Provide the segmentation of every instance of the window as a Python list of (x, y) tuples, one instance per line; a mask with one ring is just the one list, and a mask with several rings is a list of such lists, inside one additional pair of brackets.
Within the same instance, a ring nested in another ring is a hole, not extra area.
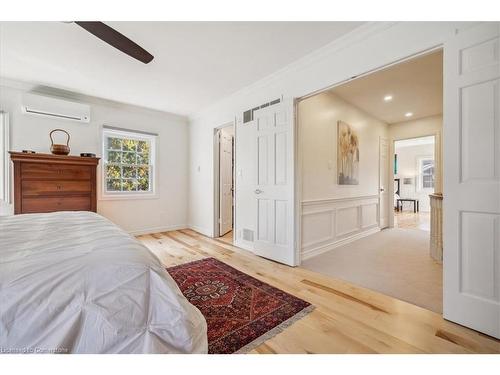
[(419, 160), (419, 165), (420, 183), (419, 185), (420, 189), (433, 189), (435, 182), (435, 172), (434, 159), (430, 158), (423, 158)]
[(137, 195), (154, 194), (155, 159), (156, 135), (137, 132), (128, 131), (105, 127), (103, 131), (103, 195), (110, 196)]

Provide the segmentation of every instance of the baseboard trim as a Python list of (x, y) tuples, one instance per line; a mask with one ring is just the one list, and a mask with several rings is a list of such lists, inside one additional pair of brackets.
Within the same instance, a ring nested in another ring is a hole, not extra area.
[(167, 226), (159, 227), (147, 228), (139, 230), (129, 231), (128, 232), (130, 235), (135, 236), (150, 234), (155, 233), (170, 231), (184, 229), (188, 228), (188, 226), (186, 225), (175, 225), (171, 226)]
[(349, 243), (375, 233), (380, 232), (381, 229), (378, 227), (374, 227), (376, 228), (369, 229), (343, 239), (324, 245), (312, 249), (302, 253), (301, 256), (301, 261), (306, 260), (324, 253), (334, 249), (338, 247)]
[(235, 239), (233, 244), (234, 246), (245, 250), (253, 253), (253, 249), (248, 245), (239, 241), (236, 239)]
[(211, 233), (211, 231), (201, 227), (194, 225), (188, 224), (187, 227), (188, 228), (194, 231), (209, 237), (213, 238), (213, 233)]

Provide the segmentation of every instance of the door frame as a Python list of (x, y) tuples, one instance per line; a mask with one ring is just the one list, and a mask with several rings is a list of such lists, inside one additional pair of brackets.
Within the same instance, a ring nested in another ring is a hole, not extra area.
[[(2, 179), (1, 183), (3, 184), (2, 189), (3, 194), (1, 194), (0, 199), (6, 207), (10, 205), (11, 201), (10, 196), (10, 182), (11, 178), (10, 163), (10, 158), (8, 152), (10, 148), (10, 136), (9, 113), (4, 111), (0, 110), (0, 139), (2, 140), (2, 144), (0, 145), (0, 149), (2, 153), (2, 162), (1, 175)], [(2, 210), (1, 202), (0, 203), (0, 214)]]
[[(378, 166), (379, 170), (378, 173), (379, 177), (378, 182), (379, 182), (378, 191), (379, 204), (378, 209), (378, 225), (380, 230), (390, 228), (390, 220), (391, 214), (390, 207), (392, 206), (390, 198), (391, 197), (390, 193), (391, 191), (388, 186), (390, 181), (389, 177), (390, 177), (391, 173), (390, 168), (390, 159), (391, 155), (390, 150), (391, 149), (390, 144), (390, 137), (385, 137), (379, 136), (379, 161)], [(387, 213), (387, 226), (382, 228), (381, 221), (381, 217), (380, 213), (382, 209), (381, 198), (380, 199), (381, 193), (381, 187), (380, 185), (382, 168), (381, 157), (381, 152), (382, 140), (385, 140), (387, 143), (387, 158), (389, 159), (389, 163), (385, 166), (388, 168), (386, 186), (387, 184), (387, 199), (385, 208)]]
[[(326, 87), (309, 93), (294, 99), (294, 110), (295, 148), (294, 152), (295, 158), (295, 194), (294, 198), (295, 202), (296, 240), (296, 253), (297, 265), (300, 265), (302, 260), (302, 245), (301, 241), (302, 223), (302, 156), (303, 152), (301, 151), (300, 144), (301, 139), (298, 115), (300, 108), (300, 102), (304, 100), (355, 80), (372, 74), (391, 67), (440, 50), (444, 50), (444, 43), (440, 43), (389, 63), (376, 67), (359, 74), (337, 82)], [(393, 169), (389, 174), (392, 178), (388, 183), (390, 193), (394, 194), (393, 180)], [(394, 224), (394, 215), (389, 215), (389, 228), (392, 228)], [(394, 149), (394, 143), (390, 137), (389, 140), (390, 156)], [(390, 163), (390, 168), (394, 169), (393, 160)], [(441, 148), (441, 156), (443, 151)]]
[[(391, 137), (389, 140), (389, 153), (390, 157), (389, 174), (390, 180), (388, 185), (390, 197), (394, 197), (394, 164), (395, 142), (397, 141), (434, 136), (434, 150), (435, 172), (439, 179), (439, 184), (437, 184), (435, 179), (434, 193), (442, 193), (443, 188), (442, 181), (443, 166), (441, 136), (442, 130), (440, 131), (426, 133), (422, 135), (407, 137)], [(394, 228), (394, 208), (392, 203), (391, 205), (392, 209), (389, 215), (389, 224), (388, 228)], [(439, 186), (441, 191), (436, 191), (436, 186)], [(439, 160), (439, 165), (437, 165), (436, 160)]]
[[(213, 230), (213, 237), (216, 238), (220, 237), (220, 227), (219, 223), (220, 213), (220, 158), (220, 141), (219, 137), (221, 128), (233, 127), (233, 131), (236, 132), (235, 121), (231, 121), (213, 129), (213, 148), (214, 152), (213, 157), (213, 169), (214, 173), (213, 177), (214, 193), (213, 199), (214, 215), (213, 221), (214, 225)], [(233, 172), (233, 209), (232, 207), (233, 215), (233, 229), (232, 234), (234, 243), (234, 231), (236, 214), (235, 213), (236, 209), (235, 202), (235, 190), (234, 192), (235, 181), (234, 170)], [(235, 162), (236, 156), (236, 147), (235, 143), (236, 137), (234, 137), (233, 150), (233, 170)]]

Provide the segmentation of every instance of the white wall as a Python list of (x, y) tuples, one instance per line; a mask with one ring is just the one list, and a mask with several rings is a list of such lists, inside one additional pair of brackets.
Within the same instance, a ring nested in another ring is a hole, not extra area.
[[(326, 92), (307, 99), (300, 102), (298, 108), (299, 130), (299, 151), (302, 162), (301, 168), (302, 176), (302, 201), (324, 199), (357, 197), (378, 194), (379, 182), (379, 137), (388, 137), (387, 124), (367, 114), (331, 92)], [(339, 185), (337, 181), (337, 124), (338, 120), (348, 123), (357, 133), (359, 140), (360, 159), (359, 164), (359, 185)]]
[[(299, 156), (302, 179), (301, 200), (302, 212), (301, 253), (303, 259), (316, 255), (364, 235), (371, 233), (379, 227), (378, 219), (379, 159), (379, 138), (388, 138), (388, 125), (364, 112), (331, 92), (331, 90), (301, 101), (298, 106), (299, 142)], [(359, 185), (339, 185), (337, 181), (337, 124), (339, 120), (348, 123), (358, 134), (360, 155), (359, 168)]]
[(189, 142), (190, 146), (189, 177), (189, 222), (190, 226), (208, 235), (213, 235), (213, 129), (235, 119), (241, 121), (242, 112), (280, 96), (289, 97), (300, 97), (348, 79), (352, 77), (386, 65), (439, 45), (452, 36), (457, 28), (471, 27), (471, 24), (456, 22), (421, 22), (387, 23), (383, 22), (369, 24), (360, 28), (273, 74), (201, 111), (190, 118)]
[(71, 134), (71, 154), (77, 155), (81, 152), (91, 152), (101, 156), (101, 126), (105, 124), (130, 129), (142, 130), (160, 134), (157, 147), (158, 157), (158, 199), (98, 200), (97, 205), (98, 212), (131, 233), (151, 232), (183, 227), (187, 225), (187, 202), (188, 180), (187, 172), (188, 158), (188, 127), (186, 118), (171, 114), (123, 104), (87, 97), (84, 102), (91, 104), (91, 124), (86, 124), (27, 115), (21, 112), (22, 95), (27, 89), (27, 85), (17, 82), (3, 80), (4, 85), (0, 86), (0, 108), (10, 114), (10, 150), (30, 149), (39, 152), (49, 152), (50, 141), (48, 134), (53, 128), (63, 128)]
[[(434, 158), (434, 144), (426, 144), (402, 147), (399, 147), (397, 141), (395, 151), (398, 157), (398, 172), (395, 176), (395, 178), (400, 178), (400, 194), (401, 198), (414, 198), (419, 199), (419, 210), (425, 212), (430, 212), (430, 207), (429, 194), (433, 193), (435, 189), (420, 189), (418, 185), (419, 183), (419, 176), (418, 163), (420, 158), (425, 157), (429, 157)], [(411, 178), (411, 184), (404, 184), (404, 178)], [(408, 209), (413, 209), (411, 203)], [(404, 202), (406, 208), (408, 204)]]

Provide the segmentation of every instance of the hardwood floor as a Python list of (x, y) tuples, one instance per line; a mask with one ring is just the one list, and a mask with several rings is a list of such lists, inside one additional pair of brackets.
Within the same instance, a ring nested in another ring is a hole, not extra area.
[(230, 231), (223, 236), (218, 238), (218, 240), (220, 240), (230, 245), (234, 244), (233, 243), (233, 231)]
[(430, 212), (419, 212), (415, 213), (409, 210), (407, 211), (394, 211), (394, 227), (398, 228), (417, 229), (428, 231), (430, 231)]
[(190, 230), (179, 230), (148, 235), (138, 236), (139, 240), (155, 253), (166, 267), (208, 257), (214, 257), (248, 274), (309, 302), (316, 306), (315, 310), (280, 333), (254, 349), (251, 353), (500, 353), (500, 341), (445, 320), (438, 314), (390, 297), (297, 267), (293, 268), (260, 258), (227, 243), (220, 239), (212, 239)]

